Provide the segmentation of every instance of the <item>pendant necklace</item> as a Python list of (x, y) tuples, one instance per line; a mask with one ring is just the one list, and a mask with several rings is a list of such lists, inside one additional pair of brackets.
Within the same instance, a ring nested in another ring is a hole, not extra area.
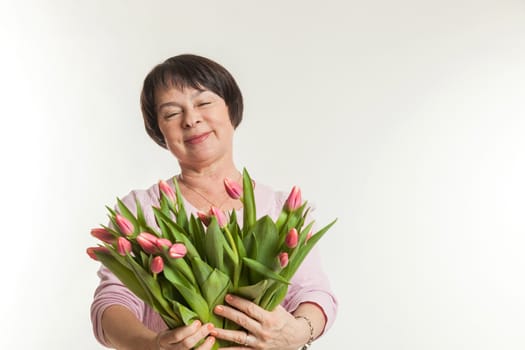
[[(230, 197), (227, 194), (225, 199), (218, 205), (213, 202), (210, 200), (203, 194), (188, 184), (182, 179), (181, 175), (177, 175), (177, 178), (178, 182), (188, 189), (196, 194), (203, 199), (212, 206), (216, 208), (221, 209), (221, 208)], [(240, 175), (237, 180), (238, 182), (241, 177), (243, 175)]]

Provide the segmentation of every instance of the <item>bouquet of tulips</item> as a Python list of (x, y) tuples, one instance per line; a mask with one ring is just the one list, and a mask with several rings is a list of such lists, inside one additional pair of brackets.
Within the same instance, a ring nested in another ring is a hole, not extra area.
[(243, 201), (243, 220), (240, 226), (234, 210), (228, 216), (213, 206), (208, 214), (200, 213), (196, 216), (187, 214), (177, 182), (174, 177), (174, 190), (164, 181), (159, 181), (160, 206), (152, 208), (158, 228), (151, 227), (146, 221), (142, 208), (137, 200), (136, 215), (118, 198), (116, 211), (108, 207), (111, 225), (93, 229), (91, 233), (103, 243), (87, 249), (87, 254), (104, 265), (126, 286), (136, 295), (160, 314), (169, 328), (186, 325), (197, 319), (203, 322), (211, 322), (217, 327), (235, 329), (240, 327), (214, 314), (213, 310), (216, 305), (223, 304), (226, 294), (232, 293), (250, 300), (268, 310), (274, 309), (286, 296), (290, 280), (312, 248), (336, 221), (313, 233), (313, 222), (306, 222), (309, 209), (306, 202), (302, 202), (300, 189), (294, 186), (283, 207), (278, 219), (274, 221), (267, 215), (257, 219), (252, 180), (244, 168), (242, 185), (233, 181), (224, 180), (225, 188), (230, 197)]

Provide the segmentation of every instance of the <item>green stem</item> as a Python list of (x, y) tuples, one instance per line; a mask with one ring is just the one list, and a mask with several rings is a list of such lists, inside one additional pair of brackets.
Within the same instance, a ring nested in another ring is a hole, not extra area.
[(240, 278), (240, 271), (239, 260), (240, 262), (239, 252), (236, 245), (232, 235), (226, 225), (223, 230), (226, 232), (226, 237), (229, 242), (231, 246), (235, 256), (234, 266), (233, 287), (235, 291), (238, 287), (238, 283)]

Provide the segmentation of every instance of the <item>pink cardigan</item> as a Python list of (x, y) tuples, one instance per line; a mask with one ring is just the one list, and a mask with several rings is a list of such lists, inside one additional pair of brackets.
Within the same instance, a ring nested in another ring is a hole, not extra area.
[[(334, 321), (337, 310), (337, 301), (330, 287), (329, 281), (322, 268), (318, 249), (314, 248), (305, 259), (292, 279), (287, 295), (282, 304), (285, 309), (292, 313), (301, 303), (308, 302), (317, 304), (324, 312), (327, 322), (324, 332), (329, 329)], [(98, 272), (100, 283), (96, 289), (91, 307), (91, 318), (95, 336), (101, 344), (107, 346), (101, 325), (101, 318), (104, 311), (107, 307), (116, 304), (124, 306), (131, 310), (144, 325), (154, 331), (160, 331), (168, 328), (159, 315), (124, 286), (107, 268), (102, 265)], [(276, 192), (264, 185), (257, 183), (254, 190), (258, 216), (268, 215), (275, 220), (280, 212), (287, 195), (282, 192)], [(159, 186), (155, 184), (146, 190), (134, 190), (122, 200), (135, 213), (135, 197), (140, 202), (149, 225), (153, 227), (157, 227), (151, 207), (159, 204)], [(195, 214), (197, 211), (186, 199), (184, 204), (187, 211)], [(242, 213), (238, 212), (238, 218), (242, 220)]]

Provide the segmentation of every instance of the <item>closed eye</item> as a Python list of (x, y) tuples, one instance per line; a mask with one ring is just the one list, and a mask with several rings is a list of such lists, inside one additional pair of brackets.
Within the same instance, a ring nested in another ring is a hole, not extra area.
[(173, 112), (175, 113), (171, 113), (164, 116), (165, 119), (169, 119), (177, 116), (181, 113), (179, 112)]

